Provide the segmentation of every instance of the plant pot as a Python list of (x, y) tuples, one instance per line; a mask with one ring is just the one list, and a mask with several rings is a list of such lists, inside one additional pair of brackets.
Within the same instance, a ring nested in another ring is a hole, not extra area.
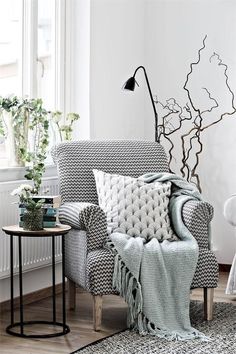
[(27, 208), (24, 212), (22, 220), (23, 221), (22, 224), (24, 230), (33, 231), (38, 231), (43, 229), (43, 209), (27, 210)]

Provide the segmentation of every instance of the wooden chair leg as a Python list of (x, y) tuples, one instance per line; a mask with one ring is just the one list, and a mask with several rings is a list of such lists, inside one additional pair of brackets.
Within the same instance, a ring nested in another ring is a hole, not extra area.
[(73, 310), (75, 309), (76, 305), (76, 286), (75, 282), (71, 281), (73, 280), (68, 279), (68, 309)]
[(101, 329), (102, 311), (102, 296), (100, 295), (93, 295), (93, 319), (94, 329), (95, 331), (99, 331)]
[(204, 316), (205, 320), (209, 321), (212, 320), (213, 316), (213, 302), (214, 292), (214, 288), (204, 288)]

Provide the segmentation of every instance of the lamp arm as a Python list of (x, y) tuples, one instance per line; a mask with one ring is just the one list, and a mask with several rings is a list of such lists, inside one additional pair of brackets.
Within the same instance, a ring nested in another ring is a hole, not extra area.
[(133, 76), (135, 79), (135, 76), (138, 70), (141, 69), (145, 72), (144, 73), (148, 89), (149, 93), (153, 108), (155, 117), (155, 141), (158, 142), (159, 142), (158, 133), (158, 116), (155, 105), (153, 98), (153, 96), (149, 82), (145, 68), (143, 66), (139, 66), (135, 71)]

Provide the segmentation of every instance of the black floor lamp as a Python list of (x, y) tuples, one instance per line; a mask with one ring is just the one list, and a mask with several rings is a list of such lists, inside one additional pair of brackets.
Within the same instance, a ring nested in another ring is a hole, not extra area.
[(136, 84), (139, 86), (136, 80), (135, 81), (135, 76), (137, 72), (139, 69), (143, 69), (147, 85), (149, 93), (153, 108), (155, 117), (155, 141), (158, 142), (159, 142), (158, 133), (158, 115), (156, 110), (152, 92), (150, 86), (146, 71), (144, 67), (143, 66), (139, 66), (135, 71), (132, 77), (129, 78), (125, 83), (123, 87), (124, 90), (134, 91), (135, 87), (135, 83)]

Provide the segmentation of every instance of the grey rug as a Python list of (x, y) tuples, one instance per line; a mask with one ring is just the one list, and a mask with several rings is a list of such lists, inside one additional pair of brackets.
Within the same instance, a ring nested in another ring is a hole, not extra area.
[(197, 339), (190, 341), (183, 342), (169, 341), (155, 337), (149, 336), (145, 336), (143, 337), (134, 332), (127, 330), (91, 344), (74, 352), (74, 354), (89, 354), (93, 353), (98, 354), (153, 354), (151, 353), (165, 354), (236, 354), (236, 305), (224, 303), (214, 303), (214, 320), (209, 322), (203, 320), (203, 303), (196, 301), (191, 301), (191, 321), (193, 326), (211, 338), (211, 340), (207, 342), (203, 342)]

